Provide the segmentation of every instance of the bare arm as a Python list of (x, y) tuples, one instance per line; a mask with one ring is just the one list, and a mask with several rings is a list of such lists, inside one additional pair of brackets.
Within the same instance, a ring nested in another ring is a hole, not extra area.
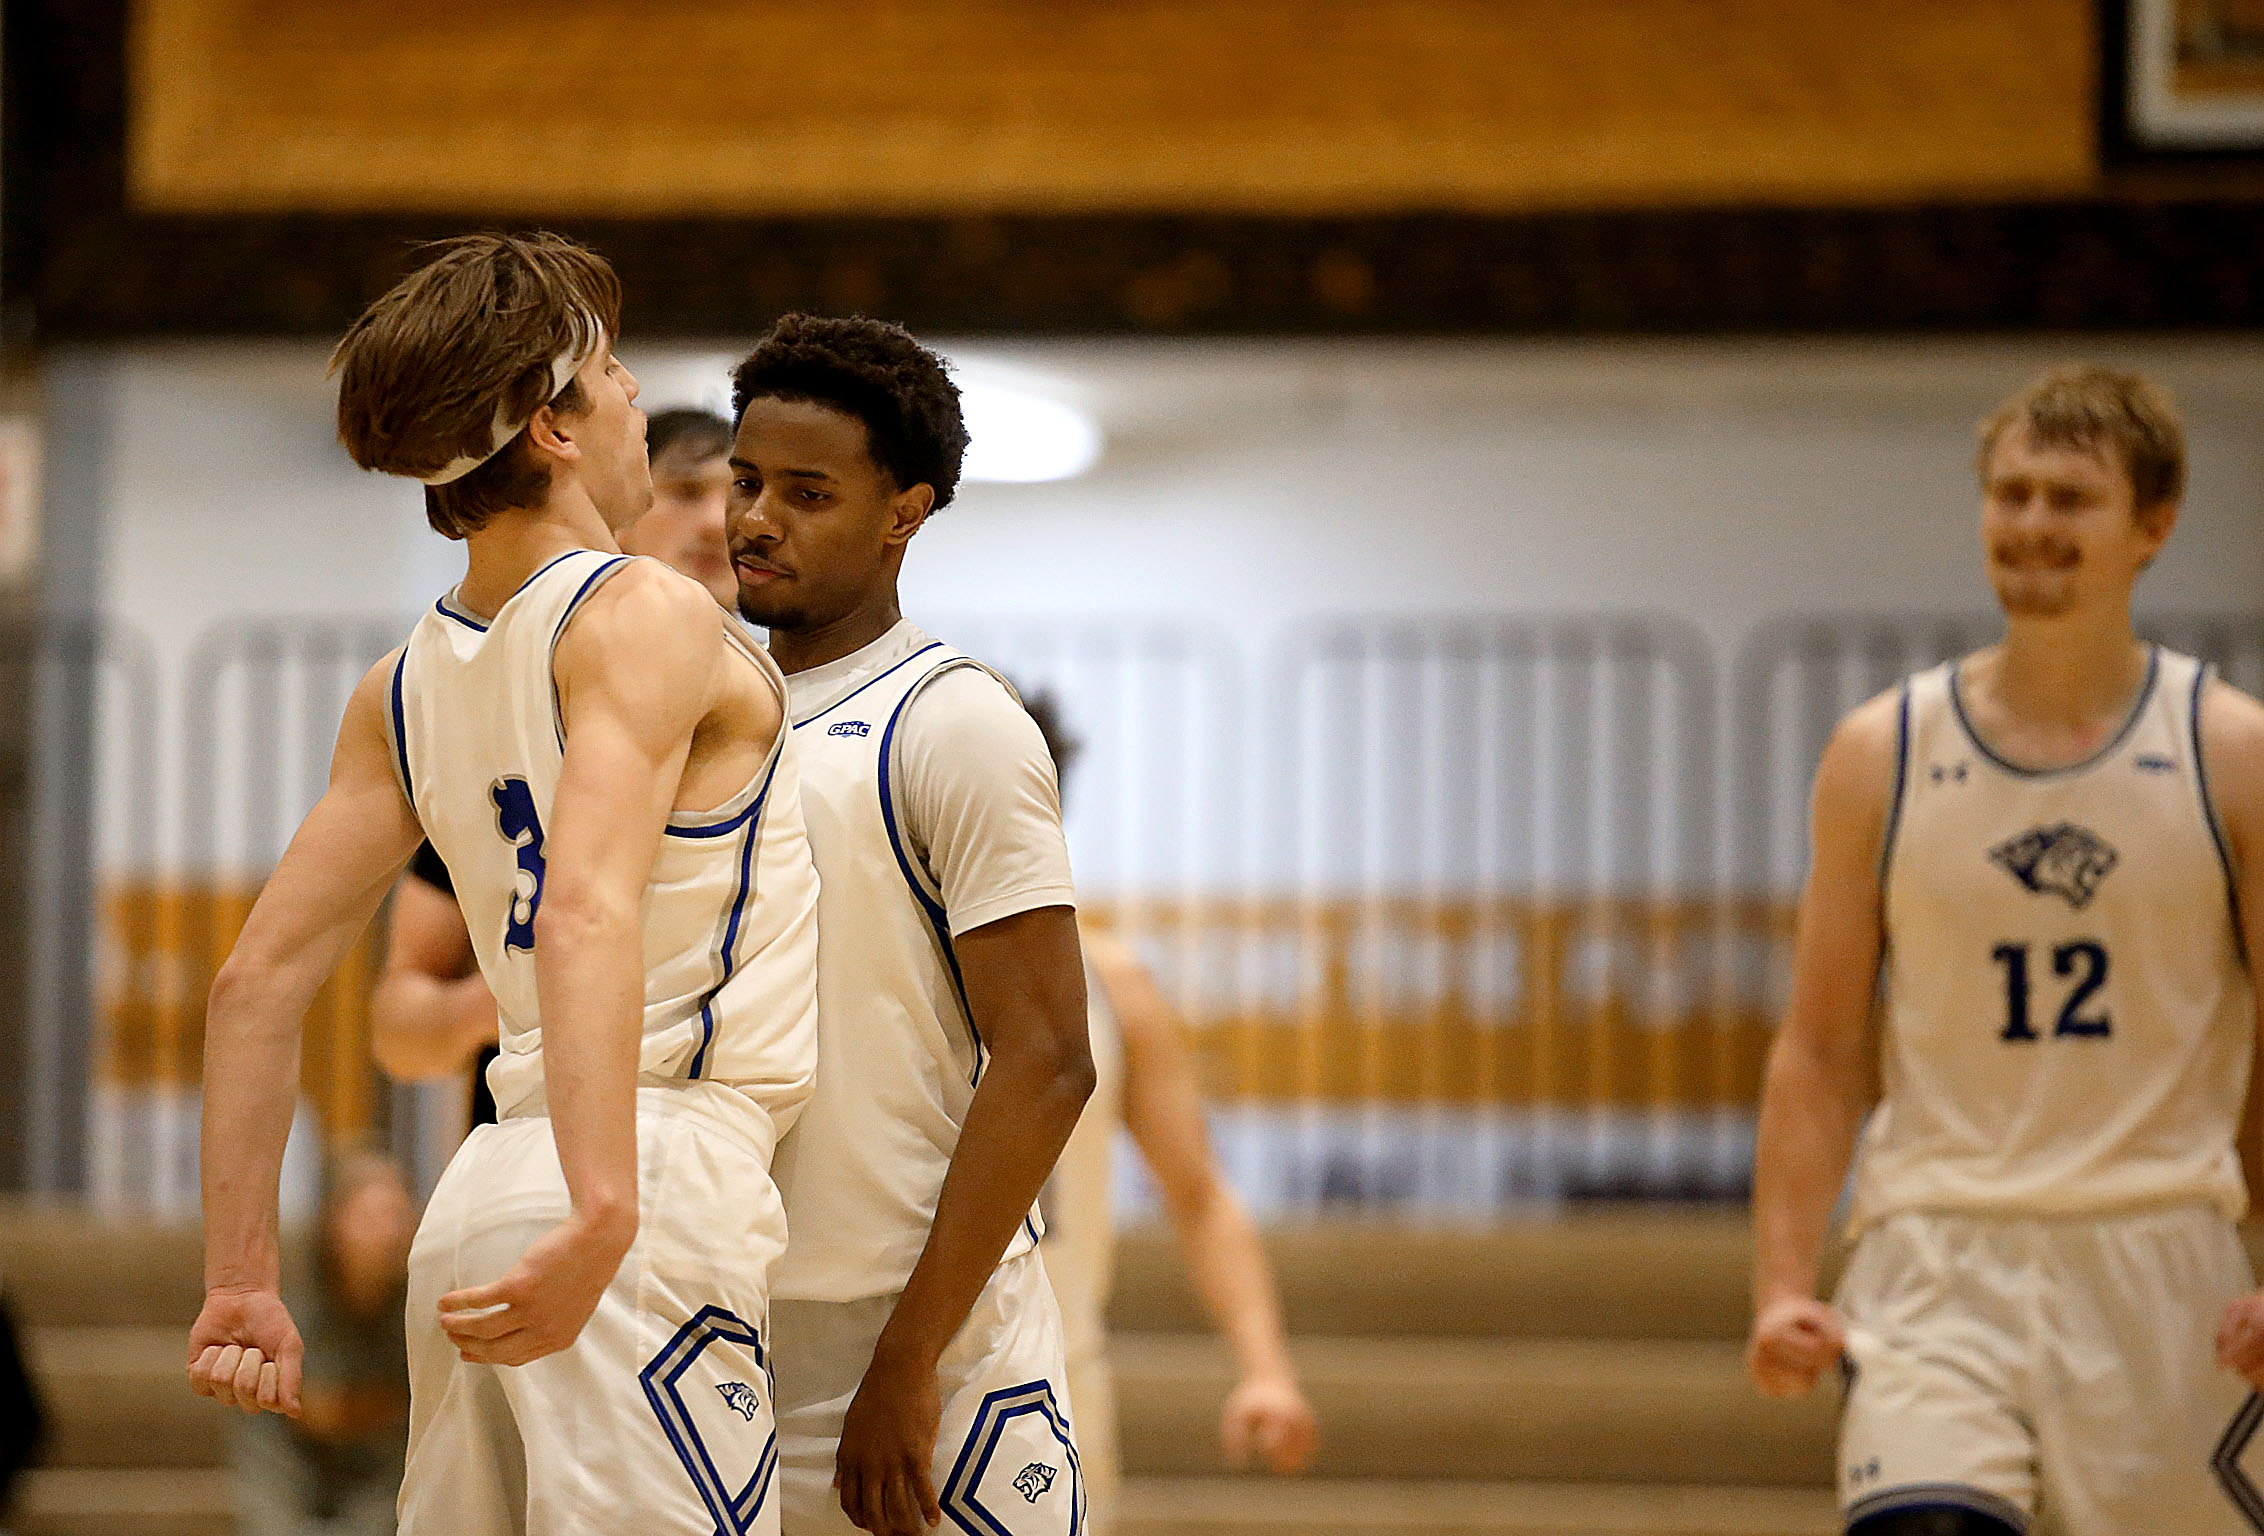
[(367, 674), (349, 701), (336, 745), (329, 785), (262, 890), (212, 988), (207, 1012), (201, 1140), (207, 1300), (189, 1341), (192, 1388), (245, 1409), (299, 1410), (300, 1340), (278, 1297), (277, 1184), (297, 1091), (300, 1032), (306, 1008), (366, 925), (422, 834), (394, 771), (381, 708), (395, 659), (390, 656)]
[[(2219, 681), (2205, 692), (2202, 702), (2202, 743), (2209, 790), (2226, 840), (2242, 940), (2258, 1007), (2258, 1032), (2264, 1036), (2264, 990), (2253, 986), (2257, 967), (2264, 954), (2264, 705)], [(2223, 1316), (2217, 1340), (2220, 1362), (2264, 1391), (2264, 1291), (2233, 1301)]]
[(1072, 908), (1051, 905), (1015, 914), (960, 934), (954, 942), (969, 1007), (988, 1052), (988, 1061), (965, 1119), (925, 1247), (876, 1346), (873, 1364), (845, 1420), (838, 1476), (844, 1508), (864, 1529), (908, 1536), (942, 1519), (928, 1476), (940, 1413), (934, 1374), (941, 1353), (962, 1326), (1058, 1158), (1094, 1085), (1078, 933)]
[[(545, 1089), (552, 1131), (571, 1201), (571, 1214), (499, 1281), (441, 1297), (442, 1323), (466, 1359), (519, 1365), (572, 1344), (634, 1239), (639, 1221), (635, 1100), (644, 1000), (642, 909), (644, 893), (698, 728), (728, 687), (721, 614), (701, 587), (650, 562), (639, 562), (607, 581), (576, 615), (556, 649), (555, 668), (566, 741), (563, 766), (545, 838), (546, 870), (534, 927)], [(775, 704), (767, 726), (773, 738), (779, 726)]]
[(418, 1081), (450, 1076), (463, 1068), (481, 1046), (497, 1038), (495, 1001), (480, 973), (461, 911), (451, 896), (413, 876), (400, 881), (393, 898), (385, 966), (371, 999), (372, 1049), (379, 1066), (397, 1081)]
[(1240, 1465), (1254, 1448), (1276, 1472), (1303, 1471), (1316, 1449), (1317, 1428), (1289, 1358), (1275, 1281), (1257, 1230), (1246, 1209), (1219, 1174), (1209, 1138), (1195, 1068), (1179, 1036), (1174, 1012), (1131, 947), (1111, 935), (1088, 934), (1085, 952), (1113, 1011), (1124, 1046), (1124, 1121), (1156, 1179), (1186, 1265), (1236, 1360), (1240, 1381), (1224, 1408), (1221, 1427), (1229, 1464)]
[(1800, 904), (1789, 1012), (1769, 1054), (1759, 1116), (1754, 1193), (1756, 1324), (1747, 1364), (1758, 1385), (1774, 1396), (1804, 1392), (1843, 1347), (1841, 1324), (1815, 1295), (1829, 1214), (1843, 1183), (1858, 1129), (1873, 1095), (1875, 1066), (1871, 1027), (1881, 955), (1882, 897), (1879, 869), (1894, 778), (1899, 694), (1887, 694), (1864, 705), (1842, 722), (1825, 750), (1813, 787), (1811, 868)]

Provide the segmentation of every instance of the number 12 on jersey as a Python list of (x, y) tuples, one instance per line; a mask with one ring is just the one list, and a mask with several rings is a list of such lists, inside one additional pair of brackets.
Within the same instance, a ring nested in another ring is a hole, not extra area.
[[(2077, 939), (2051, 948), (2051, 967), (2056, 977), (2074, 981), (2058, 1012), (2052, 1031), (2055, 1036), (2106, 1037), (2111, 1034), (2111, 1016), (2104, 1011), (2088, 1016), (2083, 1011), (2109, 978), (2109, 952), (2098, 941)], [(1992, 960), (2003, 968), (2005, 985), (2005, 1020), (2000, 1037), (2009, 1042), (2039, 1040), (2032, 1014), (2031, 944), (2002, 942), (1992, 950)]]

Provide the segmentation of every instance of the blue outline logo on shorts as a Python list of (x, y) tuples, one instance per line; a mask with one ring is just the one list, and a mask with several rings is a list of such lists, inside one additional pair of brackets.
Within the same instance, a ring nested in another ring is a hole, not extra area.
[(965, 1443), (948, 1478), (940, 1500), (945, 1513), (969, 1536), (1017, 1536), (1010, 1525), (984, 1506), (975, 1494), (1009, 1424), (1020, 1416), (1036, 1414), (1062, 1449), (1070, 1479), (1068, 1536), (1079, 1536), (1083, 1529), (1084, 1502), (1080, 1463), (1069, 1430), (1060, 1412), (1050, 1382), (1039, 1380), (993, 1391), (983, 1399)]
[(658, 1420), (716, 1523), (717, 1536), (747, 1536), (770, 1488), (778, 1461), (775, 1427), (767, 1440), (750, 1481), (735, 1493), (730, 1491), (702, 1441), (677, 1382), (710, 1344), (720, 1342), (743, 1344), (752, 1349), (757, 1365), (769, 1370), (758, 1331), (727, 1310), (710, 1304), (701, 1308), (638, 1375)]

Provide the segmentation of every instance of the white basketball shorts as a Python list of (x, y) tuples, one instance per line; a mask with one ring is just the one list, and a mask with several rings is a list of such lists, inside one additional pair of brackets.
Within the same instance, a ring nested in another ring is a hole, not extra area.
[(769, 1172), (773, 1135), (767, 1113), (733, 1089), (709, 1081), (638, 1088), (640, 1228), (636, 1240), (578, 1340), (567, 1349), (517, 1368), (464, 1363), (438, 1326), (436, 1300), (447, 1292), (499, 1278), (570, 1209), (548, 1117), (531, 1115), (476, 1129), (449, 1165), (427, 1208), (411, 1251), (407, 1317), (411, 1392), (410, 1440), (399, 1508), (401, 1536), (771, 1536), (777, 1532), (776, 1435), (764, 1329), (769, 1274), (786, 1238), (783, 1211)]
[[(941, 1421), (931, 1474), (948, 1532), (974, 1536), (1085, 1536), (1085, 1497), (1069, 1412), (1061, 1317), (1038, 1255), (1034, 1250), (1004, 1261), (940, 1361)], [(843, 1303), (781, 1300), (772, 1309), (781, 1465), (780, 1486), (783, 1536), (855, 1536), (832, 1485), (841, 1425), (897, 1300), (894, 1294)]]
[(2264, 1506), (2249, 1480), (2247, 1457), (2260, 1415), (2245, 1383), (2216, 1363), (2214, 1338), (2223, 1308), (2255, 1284), (2236, 1230), (2212, 1207), (2184, 1206), (2103, 1217), (2017, 1218), (1909, 1212), (1887, 1218), (1861, 1237), (1836, 1301), (1850, 1322), (1847, 1404), (1840, 1435), (1839, 1491), (1848, 1523), (1896, 1509), (1960, 1506), (1993, 1516), (2020, 1531), (2062, 1536), (2127, 1536), (2140, 1532), (2243, 1536), (2264, 1530)]

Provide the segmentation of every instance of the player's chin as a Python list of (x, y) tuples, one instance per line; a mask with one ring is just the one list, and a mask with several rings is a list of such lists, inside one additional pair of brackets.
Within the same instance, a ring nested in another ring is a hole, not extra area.
[(2074, 606), (2074, 594), (2070, 584), (2062, 580), (2001, 576), (1995, 584), (2001, 607), (2009, 617), (2031, 619), (2051, 619), (2063, 616)]

